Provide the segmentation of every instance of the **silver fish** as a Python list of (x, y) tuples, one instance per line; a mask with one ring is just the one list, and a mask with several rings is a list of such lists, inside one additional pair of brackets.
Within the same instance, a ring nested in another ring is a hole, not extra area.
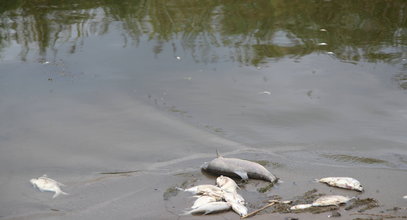
[(224, 192), (223, 195), (223, 199), (227, 202), (233, 203), (237, 203), (243, 205), (245, 204), (245, 200), (244, 199), (241, 195), (236, 192)]
[(216, 184), (223, 190), (227, 192), (236, 192), (236, 188), (237, 190), (239, 187), (234, 180), (228, 177), (221, 175), (216, 180)]
[(204, 204), (196, 208), (191, 210), (184, 213), (182, 214), (184, 215), (195, 214), (199, 214), (201, 213), (205, 215), (208, 214), (218, 212), (230, 210), (231, 206), (229, 203), (225, 202), (212, 202), (210, 203)]
[(36, 179), (34, 178), (30, 180), (30, 183), (36, 188), (42, 192), (48, 191), (49, 192), (54, 192), (53, 198), (54, 198), (61, 194), (66, 195), (68, 195), (68, 193), (62, 191), (60, 187), (65, 185), (47, 177), (47, 175), (44, 175)]
[(246, 160), (235, 158), (224, 158), (218, 154), (218, 157), (209, 162), (204, 163), (201, 167), (201, 169), (207, 172), (212, 173), (219, 175), (224, 175), (234, 177), (239, 177), (245, 180), (250, 179), (248, 178), (265, 180), (273, 183), (277, 182), (278, 178), (269, 172), (266, 168), (261, 165), (257, 163)]
[(331, 186), (353, 190), (355, 190), (361, 192), (363, 191), (363, 188), (359, 181), (353, 178), (349, 177), (328, 177), (317, 180), (320, 182), (325, 183)]
[(217, 201), (217, 199), (211, 196), (199, 196), (197, 200), (196, 200), (191, 208), (193, 209), (198, 208), (198, 207), (208, 203), (215, 202)]
[(199, 185), (186, 189), (179, 188), (177, 189), (192, 193), (196, 195), (210, 196), (215, 198), (220, 201), (223, 196), (223, 191), (219, 187), (212, 185)]
[(244, 205), (239, 203), (232, 202), (228, 204), (232, 205), (231, 206), (233, 211), (234, 211), (241, 216), (246, 216), (248, 213), (248, 209)]
[(345, 203), (353, 199), (345, 196), (337, 195), (329, 195), (327, 196), (323, 196), (319, 198), (312, 203), (312, 206), (330, 206), (334, 205), (337, 206), (341, 204)]
[(299, 205), (295, 205), (291, 207), (290, 206), (290, 210), (294, 211), (296, 210), (300, 210), (309, 208), (313, 206), (312, 204), (297, 204)]

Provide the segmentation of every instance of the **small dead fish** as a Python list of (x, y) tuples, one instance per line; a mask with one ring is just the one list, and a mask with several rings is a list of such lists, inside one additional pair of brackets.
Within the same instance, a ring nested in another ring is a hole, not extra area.
[(277, 182), (278, 178), (268, 171), (266, 168), (259, 164), (251, 161), (235, 158), (224, 158), (218, 154), (217, 158), (216, 158), (209, 162), (204, 163), (201, 167), (201, 169), (207, 172), (212, 173), (219, 175), (224, 175), (234, 177), (239, 177), (245, 180), (250, 179), (248, 178), (265, 180), (273, 183)]
[(359, 181), (353, 178), (349, 177), (328, 177), (317, 180), (317, 181), (328, 184), (328, 185), (346, 189), (355, 190), (361, 192), (363, 191), (363, 188)]
[(224, 192), (223, 195), (223, 199), (227, 202), (233, 203), (237, 203), (243, 205), (245, 204), (245, 200), (244, 199), (241, 195), (236, 192)]
[(42, 192), (48, 191), (49, 192), (54, 192), (53, 198), (55, 198), (59, 195), (61, 194), (68, 195), (68, 193), (62, 191), (60, 187), (65, 185), (47, 177), (47, 175), (44, 175), (36, 179), (34, 178), (30, 180), (30, 183), (36, 188)]
[(248, 213), (248, 209), (244, 205), (239, 203), (231, 202), (232, 203), (228, 203), (230, 204), (233, 211), (234, 211), (241, 216), (246, 216)]
[(216, 184), (223, 190), (229, 192), (236, 192), (236, 188), (237, 190), (239, 187), (234, 180), (228, 177), (221, 175), (216, 180)]
[(402, 197), (404, 198), (402, 199), (407, 199), (407, 195), (406, 195)]
[(300, 210), (309, 208), (313, 206), (312, 204), (297, 204), (299, 205), (295, 205), (291, 207), (290, 206), (290, 210), (294, 211), (296, 210)]
[(177, 189), (195, 194), (195, 195), (199, 195), (215, 197), (218, 201), (219, 200), (223, 197), (223, 191), (219, 187), (212, 185), (199, 185), (187, 189), (177, 188)]
[(200, 185), (189, 188), (188, 189), (184, 189), (184, 191), (190, 192), (194, 194), (201, 194), (207, 192), (211, 192), (222, 193), (222, 190), (218, 187), (213, 185), (209, 185), (210, 184), (206, 185)]
[(341, 204), (345, 203), (352, 199), (348, 197), (339, 195), (329, 195), (327, 196), (323, 196), (319, 198), (312, 203), (312, 206), (330, 206), (334, 205), (337, 206)]
[(196, 200), (191, 208), (194, 209), (198, 208), (198, 207), (208, 203), (215, 202), (217, 201), (217, 199), (211, 196), (199, 196), (197, 200)]
[(225, 202), (212, 202), (210, 203), (204, 204), (196, 208), (191, 210), (184, 213), (182, 214), (184, 215), (195, 214), (199, 214), (201, 213), (205, 215), (208, 214), (218, 212), (230, 210), (231, 206), (229, 203)]

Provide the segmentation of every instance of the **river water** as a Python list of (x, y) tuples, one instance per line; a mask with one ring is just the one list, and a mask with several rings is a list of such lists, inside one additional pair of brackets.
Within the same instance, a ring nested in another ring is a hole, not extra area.
[[(381, 206), (370, 211), (376, 213), (390, 209), (387, 214), (406, 215), (407, 200), (402, 198), (407, 192), (407, 49), (407, 3), (403, 1), (282, 1), (138, 1), (134, 0), (114, 1), (102, 0), (94, 1), (4, 0), (0, 5), (0, 219), (203, 219), (207, 216), (177, 216), (193, 204), (187, 194), (167, 196), (170, 187), (214, 182), (214, 178), (201, 173), (199, 168), (202, 163), (215, 157), (217, 151), (226, 156), (266, 162), (266, 167), (283, 180), (266, 193), (257, 193), (256, 188), (264, 184), (258, 181), (246, 186), (242, 193), (249, 198), (251, 210), (273, 194), (290, 199), (314, 188), (325, 194), (341, 194), (376, 199)], [(363, 193), (335, 189), (316, 183), (314, 179), (326, 176), (351, 176), (360, 180), (366, 189)], [(38, 192), (30, 186), (29, 180), (44, 174), (63, 183), (68, 194), (52, 199), (52, 194)], [(292, 215), (263, 213), (252, 219), (284, 218)], [(298, 214), (301, 219), (325, 219), (327, 214)], [(237, 215), (230, 212), (212, 216), (212, 219), (237, 219)], [(343, 218), (357, 218), (342, 209)]]

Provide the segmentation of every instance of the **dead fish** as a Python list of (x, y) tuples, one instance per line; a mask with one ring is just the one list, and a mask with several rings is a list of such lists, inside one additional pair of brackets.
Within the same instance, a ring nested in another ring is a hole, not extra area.
[(407, 199), (407, 195), (406, 195), (402, 197), (404, 198), (402, 199)]
[(327, 196), (323, 196), (319, 198), (312, 203), (312, 206), (330, 206), (334, 205), (337, 206), (341, 204), (345, 203), (352, 199), (348, 197), (339, 195), (329, 195)]
[(273, 183), (277, 182), (278, 178), (269, 172), (266, 168), (259, 164), (251, 161), (235, 158), (224, 158), (218, 154), (217, 158), (216, 158), (209, 162), (204, 163), (201, 167), (201, 169), (207, 172), (212, 173), (219, 175), (224, 175), (234, 177), (239, 177), (245, 180), (250, 178), (255, 179), (259, 179), (269, 181)]
[(177, 189), (195, 194), (196, 195), (210, 196), (215, 198), (218, 200), (220, 200), (223, 196), (223, 191), (219, 187), (212, 185), (199, 185), (187, 189), (177, 188)]
[(328, 184), (328, 185), (346, 189), (355, 190), (361, 192), (363, 191), (363, 188), (359, 181), (353, 178), (349, 177), (328, 177), (317, 180), (317, 181)]
[(221, 175), (216, 180), (216, 184), (223, 190), (229, 192), (236, 192), (236, 188), (237, 190), (239, 187), (236, 182), (232, 179), (228, 177)]
[(201, 213), (205, 215), (208, 214), (218, 212), (230, 210), (231, 206), (229, 203), (225, 202), (210, 202), (212, 203), (207, 203), (200, 206), (187, 212), (183, 213), (183, 215), (195, 214), (199, 214)]
[(228, 203), (230, 204), (233, 211), (234, 211), (241, 216), (244, 216), (248, 214), (248, 209), (244, 205), (239, 203), (231, 202), (232, 203)]
[(226, 202), (242, 204), (243, 205), (245, 204), (245, 200), (244, 199), (241, 195), (236, 192), (224, 192), (223, 194), (223, 198)]
[(65, 185), (47, 177), (47, 175), (44, 175), (40, 177), (36, 179), (34, 178), (30, 180), (30, 183), (36, 188), (42, 192), (48, 191), (49, 192), (54, 192), (53, 198), (54, 198), (61, 194), (68, 195), (68, 193), (62, 191), (60, 187)]
[(218, 200), (214, 197), (210, 196), (199, 196), (197, 200), (196, 200), (191, 208), (194, 209), (198, 208), (198, 207), (208, 203), (215, 202)]
[(310, 208), (314, 205), (310, 204), (297, 204), (299, 205), (295, 205), (291, 207), (290, 206), (290, 210), (294, 211), (296, 210), (300, 210)]

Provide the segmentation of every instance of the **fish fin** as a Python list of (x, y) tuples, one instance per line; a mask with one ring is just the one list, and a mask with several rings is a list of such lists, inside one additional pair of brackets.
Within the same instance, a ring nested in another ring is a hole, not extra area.
[(56, 182), (58, 186), (67, 186), (65, 184), (58, 182)]
[(191, 214), (193, 210), (189, 211), (185, 211), (182, 213), (178, 215), (180, 216), (190, 215)]
[(218, 150), (217, 148), (216, 150), (217, 158), (223, 157), (219, 154)]
[(234, 173), (241, 177), (243, 180), (248, 180), (249, 179), (248, 176), (247, 172), (246, 172), (242, 170), (235, 170)]
[(52, 198), (54, 199), (61, 194), (61, 191), (57, 191), (57, 193), (56, 191)]
[(68, 193), (64, 192), (61, 190), (57, 191), (56, 191), (52, 198), (54, 199), (58, 196), (62, 194), (63, 195), (70, 195)]

